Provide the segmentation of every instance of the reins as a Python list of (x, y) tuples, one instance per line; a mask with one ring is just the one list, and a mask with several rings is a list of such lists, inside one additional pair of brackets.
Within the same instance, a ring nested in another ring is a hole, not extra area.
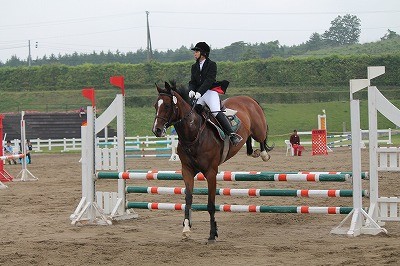
[[(156, 116), (156, 118), (158, 118), (164, 121), (166, 121), (165, 125), (166, 129), (172, 125), (176, 128), (180, 124), (193, 114), (195, 105), (195, 101), (190, 110), (190, 111), (177, 121), (171, 121), (173, 118), (177, 116), (177, 113), (178, 107), (174, 102), (172, 99), (173, 111), (173, 113), (170, 113), (168, 120), (164, 117)], [(206, 125), (206, 121), (202, 122), (201, 118), (200, 121), (199, 129), (196, 136), (194, 140), (189, 142), (185, 141), (184, 141), (181, 137), (180, 142), (186, 146), (190, 146), (194, 144), (198, 141), (200, 136), (204, 129)], [(159, 93), (159, 95), (163, 95), (173, 99), (174, 95), (174, 91), (171, 91), (171, 94), (165, 93)]]

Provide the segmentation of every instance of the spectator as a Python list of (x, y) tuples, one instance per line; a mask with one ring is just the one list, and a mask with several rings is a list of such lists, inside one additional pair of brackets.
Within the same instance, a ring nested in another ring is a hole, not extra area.
[(290, 142), (292, 146), (294, 152), (294, 156), (301, 156), (302, 152), (304, 149), (305, 148), (301, 145), (300, 144), (300, 138), (298, 134), (297, 135), (297, 130), (294, 130), (292, 135), (290, 137)]
[(169, 134), (173, 135), (177, 135), (177, 134), (176, 130), (174, 126), (172, 126), (171, 131), (171, 133)]
[(79, 116), (81, 117), (85, 115), (86, 114), (85, 111), (84, 107), (82, 106), (79, 111)]
[(31, 162), (31, 153), (30, 153), (32, 150), (33, 149), (32, 144), (28, 138), (26, 141), (27, 142), (26, 145), (26, 153), (27, 163), (30, 164), (31, 164), (32, 160)]
[[(10, 155), (14, 155), (14, 151), (10, 140), (7, 140), (6, 145), (4, 148), (4, 154), (8, 156)], [(17, 165), (17, 161), (14, 159), (7, 159), (8, 162), (11, 166), (12, 162)]]

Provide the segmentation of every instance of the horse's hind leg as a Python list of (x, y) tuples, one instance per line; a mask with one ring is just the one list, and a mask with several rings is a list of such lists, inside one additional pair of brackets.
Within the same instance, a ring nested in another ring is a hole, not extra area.
[(249, 136), (246, 141), (246, 151), (247, 155), (252, 157), (254, 158), (258, 158), (260, 155), (260, 151), (259, 149), (253, 150), (252, 143), (252, 138), (253, 137)]
[(248, 156), (251, 156), (253, 153), (253, 149), (252, 144), (251, 137), (249, 136), (246, 141), (246, 152)]
[(270, 158), (270, 156), (267, 151), (267, 145), (266, 140), (267, 142), (266, 138), (264, 141), (260, 142), (260, 154), (263, 161), (268, 161)]

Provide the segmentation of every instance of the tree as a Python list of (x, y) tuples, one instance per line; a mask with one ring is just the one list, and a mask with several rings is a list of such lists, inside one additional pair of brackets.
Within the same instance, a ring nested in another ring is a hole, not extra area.
[(12, 55), (12, 57), (6, 62), (7, 66), (15, 67), (24, 65), (27, 63), (19, 59), (16, 55)]
[(317, 50), (323, 47), (324, 43), (324, 42), (320, 34), (315, 32), (310, 36), (310, 38), (306, 43), (308, 50)]
[(245, 50), (246, 43), (242, 41), (238, 41), (231, 44), (231, 45), (224, 48), (224, 51), (226, 59), (234, 62), (238, 61), (240, 57), (241, 57)]
[(331, 22), (331, 26), (327, 32), (326, 30), (322, 37), (326, 42), (326, 43), (333, 46), (345, 45), (358, 43), (361, 31), (360, 27), (361, 25), (360, 20), (356, 15), (345, 14), (347, 15), (337, 17)]
[(389, 29), (388, 29), (387, 33), (381, 38), (382, 42), (384, 40), (392, 39), (400, 37), (400, 35), (396, 33), (396, 32)]

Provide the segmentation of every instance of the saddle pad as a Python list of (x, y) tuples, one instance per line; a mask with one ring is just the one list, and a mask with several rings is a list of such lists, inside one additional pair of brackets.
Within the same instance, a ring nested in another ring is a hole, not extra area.
[[(236, 133), (239, 127), (241, 122), (239, 118), (235, 115), (231, 115), (227, 116), (228, 120), (230, 123), (233, 131)], [(207, 122), (214, 127), (217, 131), (221, 140), (223, 140), (227, 137), (223, 130), (217, 125), (209, 119), (207, 119)]]

